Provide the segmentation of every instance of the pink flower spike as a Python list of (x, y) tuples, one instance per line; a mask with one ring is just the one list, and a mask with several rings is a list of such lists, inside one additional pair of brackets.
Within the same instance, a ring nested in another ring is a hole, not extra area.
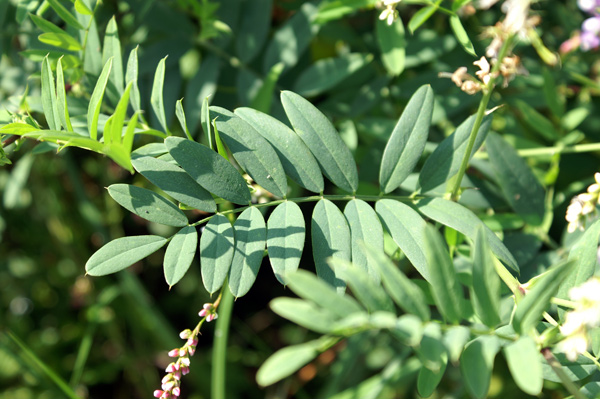
[(154, 397), (156, 398), (160, 398), (163, 394), (164, 392), (161, 390), (155, 390), (153, 394)]
[(179, 356), (179, 352), (180, 350), (181, 349), (178, 348), (174, 349), (168, 352), (168, 356), (171, 357), (177, 357)]
[(184, 347), (184, 348), (179, 349), (179, 357), (186, 356), (187, 352), (187, 348)]
[(186, 375), (188, 374), (190, 370), (189, 371), (189, 367), (182, 367), (181, 369), (182, 375)]
[(187, 357), (183, 357), (179, 359), (181, 365), (185, 367), (189, 367), (190, 365), (190, 359)]
[(161, 383), (165, 383), (172, 380), (173, 378), (173, 374), (169, 373), (170, 374), (166, 374), (163, 378), (161, 382)]
[(172, 391), (173, 396), (178, 397), (179, 397), (180, 393), (180, 389), (179, 387), (175, 387)]
[(165, 391), (169, 391), (175, 387), (176, 383), (173, 381), (172, 381), (162, 384), (162, 389)]
[(178, 370), (179, 370), (179, 365), (176, 363), (170, 363), (165, 370), (168, 373), (172, 373)]
[(175, 380), (179, 381), (181, 378), (181, 372), (179, 371), (177, 371), (173, 373), (172, 372), (172, 376)]

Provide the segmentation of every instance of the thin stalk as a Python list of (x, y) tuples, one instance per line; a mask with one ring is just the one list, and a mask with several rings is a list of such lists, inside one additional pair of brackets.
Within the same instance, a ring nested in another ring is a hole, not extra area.
[(499, 276), (508, 287), (514, 295), (515, 295), (516, 299), (520, 299), (524, 295), (520, 289), (520, 284), (518, 280), (512, 275), (500, 261), (494, 258), (494, 265), (497, 272)]
[(563, 370), (561, 365), (558, 361), (554, 356), (549, 348), (544, 348), (541, 352), (547, 362), (561, 381), (564, 387), (572, 394), (574, 399), (586, 399), (584, 395), (580, 392), (579, 388), (566, 374)]
[(498, 55), (497, 60), (490, 73), (490, 79), (484, 90), (484, 95), (479, 105), (476, 116), (475, 122), (471, 131), (467, 148), (463, 157), (459, 171), (455, 178), (454, 185), (451, 191), (451, 199), (454, 201), (458, 201), (460, 194), (460, 186), (464, 175), (468, 166), (477, 136), (479, 130), (487, 109), (488, 104), (494, 89), (501, 62), (507, 54), (512, 42), (514, 36), (511, 36), (506, 39)]
[[(521, 149), (517, 150), (518, 155), (522, 157), (542, 157), (551, 156), (557, 153), (582, 153), (600, 151), (600, 143), (588, 143), (586, 144), (582, 144), (566, 147), (563, 145), (548, 147), (544, 147), (528, 149)], [(474, 158), (483, 159), (488, 159), (489, 157), (487, 152), (483, 151), (474, 155)]]
[(234, 299), (233, 295), (228, 288), (228, 284), (226, 282), (223, 286), (220, 299), (221, 301), (218, 308), (218, 316), (217, 323), (215, 328), (212, 357), (211, 396), (212, 399), (226, 399), (226, 364), (228, 336)]
[(86, 362), (92, 347), (93, 339), (94, 334), (97, 326), (96, 322), (89, 322), (87, 326), (83, 337), (81, 341), (75, 362), (69, 385), (75, 388), (79, 383), (85, 367)]

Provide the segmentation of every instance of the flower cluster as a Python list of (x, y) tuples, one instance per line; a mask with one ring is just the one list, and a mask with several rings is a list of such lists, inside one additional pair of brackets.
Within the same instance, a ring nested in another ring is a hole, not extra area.
[[(472, 95), (486, 89), (492, 77), (502, 76), (504, 79), (504, 86), (508, 85), (517, 73), (522, 73), (522, 69), (519, 57), (513, 55), (509, 57), (505, 57), (499, 67), (498, 71), (492, 74), (490, 64), (484, 56), (472, 63), (480, 68), (475, 74), (477, 78), (467, 73), (467, 67), (460, 67), (453, 74), (440, 73), (439, 77), (450, 77), (453, 82), (465, 92)], [(496, 60), (492, 60), (492, 64), (495, 64)]]
[(396, 9), (397, 4), (402, 0), (383, 0), (382, 5), (386, 7), (382, 12), (379, 17), (380, 20), (386, 20), (388, 25), (392, 25), (395, 19), (397, 19), (399, 15)]
[(568, 232), (571, 233), (578, 229), (583, 230), (586, 222), (589, 217), (597, 213), (596, 207), (600, 202), (600, 173), (594, 175), (595, 179), (595, 183), (589, 186), (586, 193), (579, 194), (571, 200), (571, 202), (567, 209), (566, 215), (566, 219), (568, 222)]
[(558, 345), (558, 350), (566, 354), (567, 358), (571, 361), (575, 361), (579, 355), (585, 352), (588, 346), (589, 338), (587, 333), (590, 329), (600, 327), (600, 278), (595, 277), (580, 285), (582, 286), (572, 288), (569, 292), (569, 296), (575, 303), (575, 308), (571, 312), (567, 313), (565, 323), (560, 328), (560, 333), (566, 337)]
[(198, 313), (202, 318), (194, 330), (186, 329), (182, 331), (179, 335), (181, 339), (185, 339), (186, 343), (181, 347), (173, 349), (168, 352), (169, 357), (178, 359), (169, 364), (165, 370), (166, 374), (161, 381), (161, 389), (155, 390), (153, 394), (155, 398), (166, 399), (173, 399), (179, 397), (181, 392), (180, 385), (182, 375), (188, 374), (190, 370), (190, 357), (194, 355), (198, 342), (197, 338), (201, 327), (204, 321), (209, 322), (218, 318), (216, 311), (220, 301), (220, 295), (215, 303), (207, 303), (203, 305), (203, 309)]
[(600, 0), (578, 0), (579, 9), (592, 15), (593, 16), (583, 21), (580, 37), (580, 48), (584, 51), (586, 51), (600, 47)]

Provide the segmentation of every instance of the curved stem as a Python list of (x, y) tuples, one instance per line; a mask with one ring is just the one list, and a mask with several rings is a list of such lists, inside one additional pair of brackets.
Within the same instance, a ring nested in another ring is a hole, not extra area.
[(211, 394), (211, 399), (226, 399), (226, 363), (227, 351), (228, 335), (230, 324), (232, 310), (234, 301), (234, 295), (229, 291), (227, 281), (223, 286), (220, 298), (221, 301), (218, 307), (218, 316), (214, 336), (212, 359)]

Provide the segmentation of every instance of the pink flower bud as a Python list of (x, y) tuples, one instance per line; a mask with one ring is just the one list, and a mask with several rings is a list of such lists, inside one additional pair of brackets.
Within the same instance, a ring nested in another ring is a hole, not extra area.
[(180, 365), (184, 366), (185, 367), (189, 367), (190, 365), (190, 359), (187, 357), (183, 357), (179, 359)]
[(179, 387), (175, 387), (172, 391), (173, 396), (178, 397), (179, 397), (180, 393), (180, 389)]
[(179, 364), (177, 363), (170, 363), (165, 370), (167, 373), (171, 373), (176, 371), (179, 370)]
[(176, 385), (175, 381), (170, 381), (162, 384), (162, 389), (165, 391), (169, 391)]
[(189, 346), (188, 348), (188, 352), (190, 356), (193, 356), (195, 352), (196, 348), (196, 346)]
[(172, 372), (172, 376), (175, 380), (179, 381), (181, 378), (181, 372), (179, 371), (177, 371), (173, 373)]
[(186, 375), (188, 374), (190, 370), (189, 371), (189, 367), (182, 367), (181, 369), (182, 375)]
[(213, 314), (209, 314), (206, 318), (206, 321), (209, 322), (210, 322), (218, 318), (218, 315), (215, 313), (211, 313)]
[(208, 310), (212, 310), (213, 308), (213, 304), (209, 303), (205, 303), (203, 306), (203, 309)]
[(170, 374), (166, 374), (163, 378), (161, 382), (161, 383), (165, 383), (172, 380), (173, 378), (173, 374), (169, 373)]
[(207, 316), (208, 313), (206, 309), (204, 309), (202, 310), (197, 314), (201, 317), (203, 317)]
[(187, 352), (187, 348), (183, 347), (184, 348), (179, 349), (179, 357), (186, 356)]
[(177, 357), (179, 356), (179, 352), (180, 350), (181, 349), (178, 348), (174, 349), (168, 352), (168, 356), (171, 357)]
[(154, 397), (156, 398), (160, 398), (163, 394), (164, 392), (161, 390), (155, 390), (153, 394)]
[(192, 335), (192, 331), (190, 329), (186, 329), (181, 332), (179, 336), (183, 339), (187, 339)]
[(196, 346), (198, 343), (198, 339), (194, 338), (189, 338), (186, 344), (186, 345), (191, 346)]

